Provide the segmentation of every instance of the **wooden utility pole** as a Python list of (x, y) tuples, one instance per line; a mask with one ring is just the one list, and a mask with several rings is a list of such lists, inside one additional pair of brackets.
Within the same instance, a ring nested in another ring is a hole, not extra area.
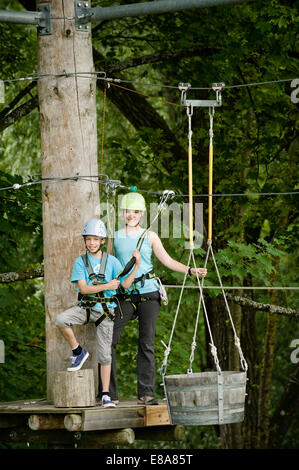
[[(74, 16), (74, 0), (51, 0), (51, 13), (52, 21), (51, 35), (38, 35), (38, 74), (46, 76), (38, 81), (38, 89), (40, 116), (42, 162), (42, 178), (68, 177), (77, 175), (86, 176), (98, 175), (97, 152), (96, 100), (96, 80), (85, 73), (94, 71), (93, 66), (91, 34), (90, 28), (76, 31)], [(47, 374), (47, 399), (53, 399), (53, 376), (56, 371), (65, 370), (70, 364), (71, 350), (59, 331), (55, 326), (55, 318), (57, 314), (76, 303), (77, 292), (75, 287), (71, 285), (70, 278), (74, 259), (85, 251), (81, 234), (84, 222), (99, 212), (99, 196), (98, 185), (89, 181), (71, 181), (43, 182), (43, 225), (46, 328)], [(91, 354), (88, 365), (96, 370), (95, 345), (95, 329), (94, 324), (82, 327), (76, 327), (75, 332), (80, 342)], [(82, 76), (68, 76), (67, 73), (85, 72)], [(38, 0), (37, 8), (44, 3)], [(66, 76), (55, 76), (64, 72)]]

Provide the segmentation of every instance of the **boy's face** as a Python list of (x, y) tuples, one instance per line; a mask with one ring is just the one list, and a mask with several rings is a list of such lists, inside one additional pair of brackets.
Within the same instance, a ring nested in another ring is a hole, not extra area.
[(85, 237), (85, 242), (87, 250), (91, 253), (96, 253), (104, 242), (106, 240), (100, 237), (88, 235), (88, 236)]
[(127, 225), (134, 227), (138, 225), (143, 214), (143, 212), (139, 210), (124, 210), (124, 214), (126, 226)]

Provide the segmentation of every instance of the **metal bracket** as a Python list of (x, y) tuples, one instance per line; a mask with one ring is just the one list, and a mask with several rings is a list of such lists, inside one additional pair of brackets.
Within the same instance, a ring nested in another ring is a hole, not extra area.
[(75, 0), (75, 26), (76, 30), (81, 31), (86, 31), (90, 29), (91, 29), (89, 24), (92, 14), (89, 7), (89, 2), (87, 1), (81, 1)]
[(222, 101), (221, 92), (225, 85), (224, 83), (216, 83), (212, 84), (212, 88), (216, 93), (216, 99), (214, 100), (187, 100), (186, 97), (187, 91), (191, 88), (191, 84), (189, 83), (180, 83), (178, 86), (179, 90), (181, 90), (181, 103), (182, 105), (187, 107), (188, 108), (193, 109), (193, 107), (218, 107), (222, 105)]
[(52, 33), (51, 18), (51, 5), (49, 4), (42, 4), (38, 6), (37, 11), (42, 13), (42, 14), (39, 18), (39, 22), (37, 28), (38, 35), (42, 36), (43, 35), (51, 35)]

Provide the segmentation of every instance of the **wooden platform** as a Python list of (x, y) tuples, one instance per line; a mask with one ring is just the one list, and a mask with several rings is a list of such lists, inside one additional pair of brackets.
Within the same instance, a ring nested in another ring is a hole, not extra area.
[(184, 440), (184, 426), (170, 426), (167, 404), (163, 400), (157, 405), (139, 405), (136, 400), (121, 400), (115, 408), (101, 408), (100, 403), (96, 406), (81, 408), (59, 408), (54, 406), (53, 402), (45, 400), (27, 400), (29, 401), (6, 402), (0, 403), (0, 442), (22, 442), (37, 443), (46, 442), (55, 446), (55, 443), (61, 446), (74, 445), (85, 448), (98, 448), (102, 446), (121, 444), (131, 444), (135, 439), (158, 440)]

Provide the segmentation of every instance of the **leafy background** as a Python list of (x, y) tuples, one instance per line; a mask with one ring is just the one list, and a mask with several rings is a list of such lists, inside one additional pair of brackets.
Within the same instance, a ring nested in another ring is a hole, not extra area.
[[(166, 188), (174, 189), (177, 194), (186, 194), (188, 185), (187, 159), (180, 156), (179, 147), (187, 152), (187, 121), (185, 112), (178, 106), (180, 96), (176, 88), (161, 87), (155, 84), (166, 84), (175, 87), (181, 82), (190, 82), (193, 87), (205, 87), (216, 81), (223, 81), (227, 86), (223, 93), (223, 106), (216, 110), (214, 122), (214, 193), (246, 193), (286, 192), (298, 189), (297, 167), (298, 145), (298, 106), (292, 103), (290, 82), (274, 83), (260, 86), (228, 88), (232, 85), (296, 78), (298, 70), (298, 2), (271, 0), (232, 6), (182, 12), (152, 17), (131, 18), (105, 22), (92, 30), (96, 70), (114, 70), (108, 67), (116, 66), (114, 74), (134, 83), (137, 90), (147, 95), (145, 99), (166, 123), (176, 140), (175, 144), (166, 137), (162, 129), (142, 121), (145, 109), (131, 110), (140, 124), (137, 128), (111, 99), (112, 85), (107, 91), (105, 123), (103, 172), (127, 186), (135, 185), (143, 191), (160, 191)], [(298, 286), (297, 263), (298, 244), (297, 239), (298, 217), (296, 196), (214, 197), (214, 245), (221, 275), (226, 285), (263, 286)], [(5, 340), (5, 363), (0, 365), (0, 401), (45, 397), (46, 392), (46, 371), (43, 294), (43, 279), (0, 285), (0, 339)], [(0, 191), (0, 254), (1, 272), (19, 271), (43, 265), (41, 189), (38, 184), (23, 189)], [(38, 111), (36, 107), (26, 116), (5, 126), (5, 108), (28, 83), (11, 82), (5, 86), (5, 102), (0, 108), (0, 120), (3, 124), (0, 140), (0, 188), (24, 183), (40, 173), (41, 158)], [(36, 73), (37, 55), (36, 31), (31, 27), (0, 23), (1, 51), (1, 79), (12, 79)], [(269, 415), (275, 414), (287, 380), (295, 367), (290, 361), (290, 341), (299, 337), (298, 322), (279, 315), (276, 338)], [(190, 288), (183, 299), (169, 359), (169, 373), (184, 373), (188, 367), (198, 294)], [(193, 132), (194, 190), (195, 194), (206, 194), (208, 183), (208, 116), (203, 110), (195, 110), (192, 120)], [(118, 347), (118, 372), (121, 396), (136, 397), (136, 374), (132, 364), (136, 364), (138, 323), (134, 320), (127, 328)], [(183, 444), (149, 443), (144, 446), (200, 448), (220, 448), (219, 429), (212, 427), (187, 428), (187, 439)], [(169, 305), (161, 309), (156, 336), (156, 352), (157, 372), (163, 359), (164, 349), (161, 340), (167, 344), (179, 293), (179, 289), (168, 289)], [(253, 367), (257, 374), (261, 371), (267, 326), (267, 314), (243, 311), (243, 318), (252, 314), (256, 344), (256, 361)], [(274, 298), (272, 292), (263, 290), (247, 293), (252, 300), (298, 309), (296, 291), (277, 291)], [(210, 366), (208, 357), (204, 321), (201, 315), (193, 370), (202, 370)], [(184, 248), (185, 239), (170, 238), (162, 240), (170, 255), (186, 263), (188, 253)], [(297, 448), (299, 440), (298, 412), (280, 448)], [(165, 284), (180, 284), (183, 276), (170, 272), (156, 260), (155, 267)], [(103, 92), (99, 89), (97, 95), (98, 127), (99, 142), (102, 136)], [(32, 2), (0, 1), (1, 9), (21, 10)], [(210, 264), (206, 285), (214, 285), (218, 281)], [(127, 1), (98, 1), (91, 4), (103, 6), (131, 3)], [(162, 58), (137, 65), (138, 58), (155, 55)], [(196, 250), (197, 265), (203, 264), (205, 249)], [(144, 192), (147, 203), (157, 202), (156, 194)], [(157, 374), (156, 394), (161, 398), (164, 394)], [(207, 299), (215, 299), (219, 292), (208, 289)], [(205, 223), (207, 219), (206, 198), (197, 196), (196, 201), (205, 203)], [(129, 92), (123, 89), (122, 98), (125, 104)], [(250, 354), (250, 344), (244, 343), (244, 350)], [(194, 92), (196, 96), (208, 97), (205, 92)], [(33, 86), (29, 96), (34, 97), (37, 91)], [(28, 93), (18, 104), (23, 105), (28, 98)], [(258, 383), (253, 381), (252, 387), (258, 389)]]

